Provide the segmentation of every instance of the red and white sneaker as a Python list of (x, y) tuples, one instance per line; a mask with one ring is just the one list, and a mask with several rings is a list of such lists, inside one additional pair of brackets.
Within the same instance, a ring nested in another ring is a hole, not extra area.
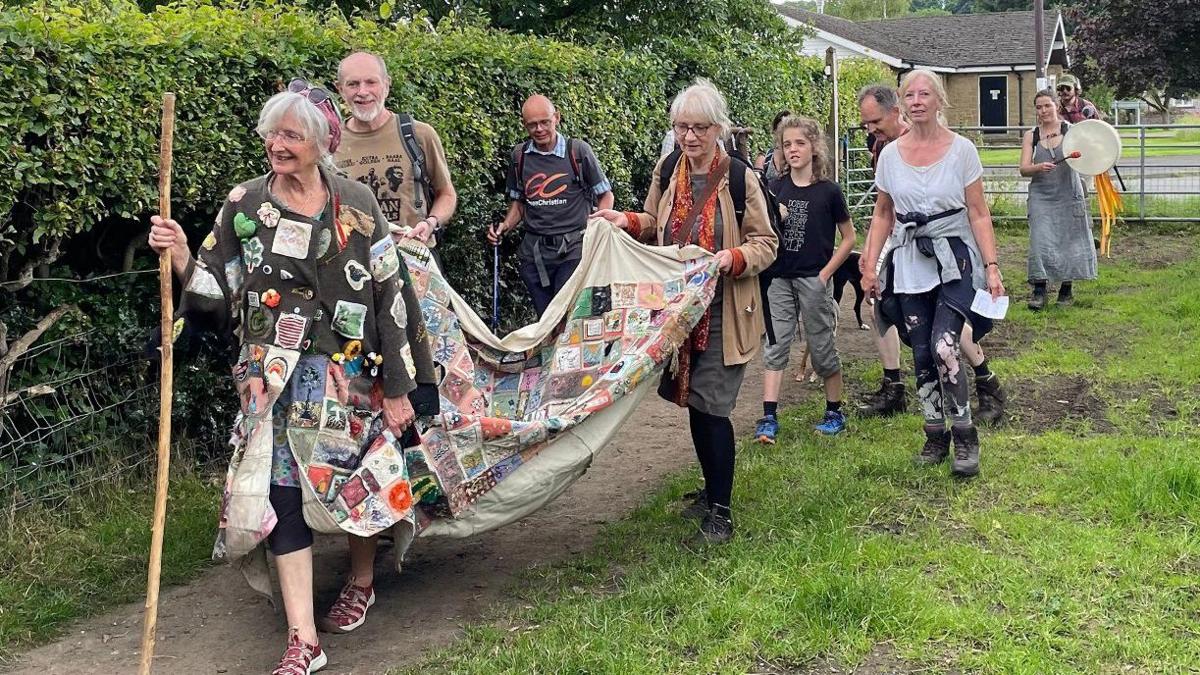
[(328, 662), (327, 656), (318, 644), (309, 644), (301, 640), (298, 635), (298, 629), (292, 628), (289, 632), (287, 648), (283, 656), (271, 675), (309, 675), (323, 668)]
[(319, 625), (322, 631), (337, 633), (348, 633), (361, 626), (365, 621), (367, 611), (377, 600), (372, 586), (363, 587), (355, 585), (353, 577), (343, 588), (335, 602), (325, 617), (320, 620)]

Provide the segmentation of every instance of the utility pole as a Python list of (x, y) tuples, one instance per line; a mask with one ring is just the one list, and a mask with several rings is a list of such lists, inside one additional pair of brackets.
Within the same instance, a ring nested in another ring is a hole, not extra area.
[(827, 126), (827, 142), (829, 146), (829, 155), (832, 159), (831, 164), (834, 182), (837, 182), (839, 177), (839, 98), (838, 75), (838, 61), (834, 47), (830, 46), (826, 51), (826, 61), (825, 72), (832, 82), (832, 99), (830, 109), (830, 114)]
[(1034, 23), (1036, 66), (1036, 90), (1040, 91), (1048, 86), (1045, 70), (1045, 63), (1046, 59), (1044, 41), (1044, 0), (1034, 0)]

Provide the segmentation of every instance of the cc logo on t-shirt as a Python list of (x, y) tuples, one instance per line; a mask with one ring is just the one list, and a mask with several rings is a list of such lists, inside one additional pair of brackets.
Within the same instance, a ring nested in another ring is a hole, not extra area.
[(556, 182), (566, 177), (567, 173), (558, 173), (550, 175), (543, 173), (537, 173), (527, 180), (525, 186), (525, 193), (528, 199), (547, 199), (555, 197), (565, 191), (568, 187), (568, 183), (564, 180), (561, 185), (554, 186)]

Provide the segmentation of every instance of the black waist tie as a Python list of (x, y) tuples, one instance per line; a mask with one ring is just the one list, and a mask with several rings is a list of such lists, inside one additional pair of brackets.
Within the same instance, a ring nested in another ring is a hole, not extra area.
[[(919, 227), (924, 226), (931, 222), (957, 214), (963, 211), (963, 206), (930, 215), (918, 212), (910, 212), (902, 214), (897, 214), (896, 218), (899, 222), (907, 224), (914, 223)], [(932, 240), (928, 237), (915, 237), (915, 243), (918, 250), (926, 257), (933, 258), (936, 254)]]

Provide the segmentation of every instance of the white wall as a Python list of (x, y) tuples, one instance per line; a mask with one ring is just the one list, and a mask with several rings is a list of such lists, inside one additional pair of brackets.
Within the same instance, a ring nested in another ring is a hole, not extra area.
[(858, 53), (837, 45), (833, 45), (828, 41), (819, 37), (815, 36), (806, 37), (800, 51), (802, 55), (824, 57), (826, 53), (827, 48), (831, 46), (835, 48), (836, 55), (839, 60), (851, 58), (862, 58), (862, 55)]

